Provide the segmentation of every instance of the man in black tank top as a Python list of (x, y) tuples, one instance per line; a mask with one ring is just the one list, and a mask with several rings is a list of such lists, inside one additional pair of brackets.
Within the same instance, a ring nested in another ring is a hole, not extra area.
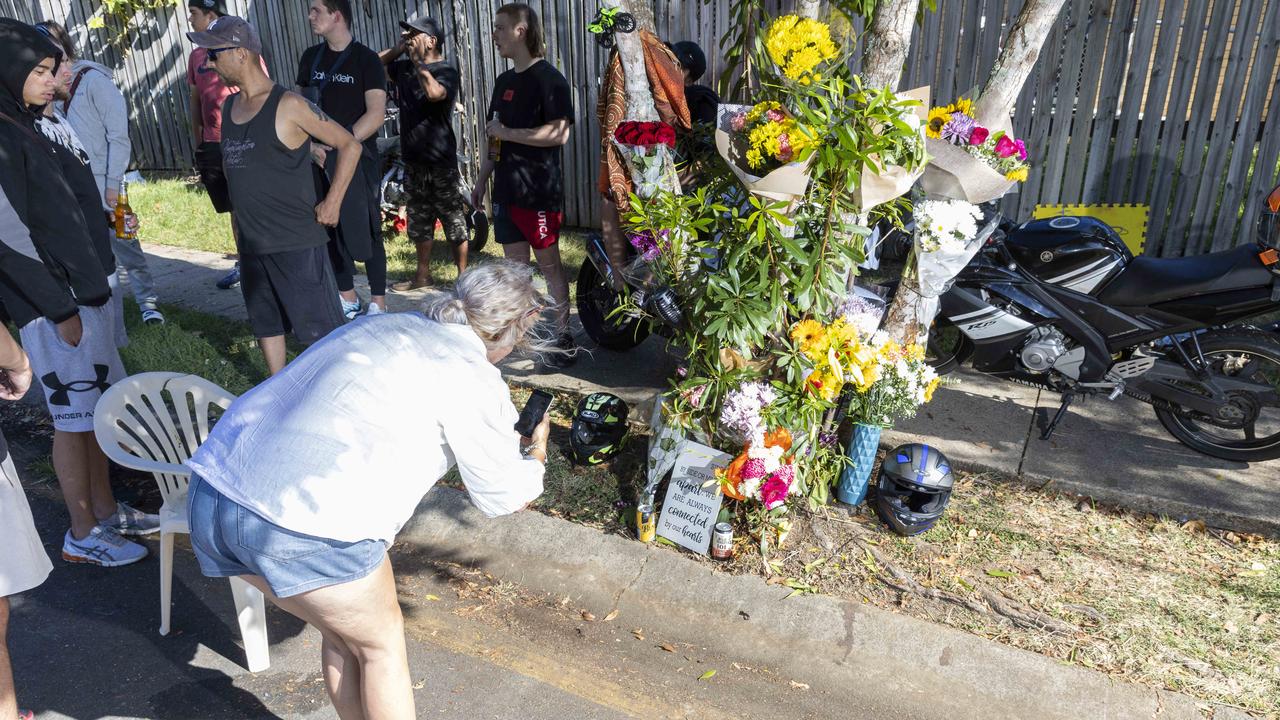
[[(325, 246), (328, 239), (325, 228), (337, 225), (342, 202), (360, 158), (361, 148), (353, 136), (311, 102), (275, 84), (261, 69), (261, 42), (255, 30), (241, 18), (225, 15), (201, 33), (187, 33), (193, 43), (208, 50), (208, 63), (228, 84), (241, 88), (223, 106), (222, 148), (224, 172), (235, 213), (241, 262), (241, 285), (250, 322), (272, 375), (285, 366), (285, 333), (292, 331), (302, 343), (311, 344), (344, 322), (338, 303), (337, 288)], [(328, 192), (319, 204), (312, 176), (310, 146), (313, 138), (339, 153)]]

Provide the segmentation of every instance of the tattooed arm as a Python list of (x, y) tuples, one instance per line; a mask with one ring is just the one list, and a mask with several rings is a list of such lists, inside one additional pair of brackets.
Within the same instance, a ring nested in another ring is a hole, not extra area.
[(338, 222), (340, 205), (350, 183), (361, 154), (361, 146), (350, 133), (330, 118), (317, 106), (294, 93), (287, 93), (281, 98), (277, 119), (277, 131), (280, 139), (287, 147), (296, 148), (310, 138), (337, 150), (339, 155), (335, 171), (330, 179), (330, 188), (326, 196), (316, 209), (318, 223), (334, 227)]

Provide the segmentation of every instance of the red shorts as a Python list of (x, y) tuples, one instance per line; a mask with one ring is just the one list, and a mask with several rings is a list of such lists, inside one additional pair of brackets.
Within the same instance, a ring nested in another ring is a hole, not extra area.
[(520, 242), (527, 242), (535, 249), (545, 249), (555, 244), (558, 240), (564, 214), (559, 211), (537, 210), (495, 203), (493, 208), (494, 220), (493, 224), (496, 241), (501, 244), (510, 244)]

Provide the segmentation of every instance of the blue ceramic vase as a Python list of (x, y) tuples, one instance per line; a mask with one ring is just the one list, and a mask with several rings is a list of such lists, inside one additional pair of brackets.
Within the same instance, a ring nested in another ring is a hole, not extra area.
[(882, 430), (880, 426), (855, 424), (847, 453), (851, 463), (844, 468), (836, 488), (836, 497), (840, 502), (851, 505), (861, 504), (866, 497), (868, 482), (875, 460)]

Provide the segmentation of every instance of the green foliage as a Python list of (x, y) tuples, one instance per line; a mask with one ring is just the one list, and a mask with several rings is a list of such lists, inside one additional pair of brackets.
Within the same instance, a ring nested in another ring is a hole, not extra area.
[(91, 17), (87, 23), (89, 28), (101, 30), (108, 35), (108, 43), (122, 50), (127, 49), (131, 43), (131, 33), (136, 17), (142, 12), (158, 10), (167, 6), (181, 6), (181, 0), (101, 0), (101, 14)]

